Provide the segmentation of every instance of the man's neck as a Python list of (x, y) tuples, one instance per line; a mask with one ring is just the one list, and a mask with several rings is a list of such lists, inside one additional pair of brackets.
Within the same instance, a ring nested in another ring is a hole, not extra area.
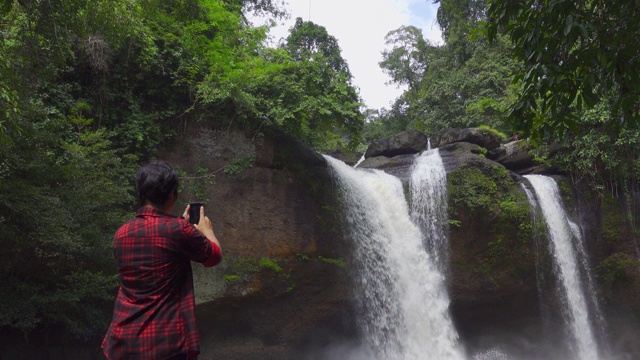
[(170, 208), (168, 212), (167, 210), (168, 206), (158, 206), (153, 204), (148, 203), (142, 207), (144, 208), (153, 209), (159, 212), (167, 214), (170, 214), (171, 209)]
[(157, 205), (150, 202), (148, 202), (143, 206), (145, 207), (149, 207), (166, 214), (170, 214), (173, 210), (176, 201), (176, 197), (173, 192), (172, 194), (171, 192), (163, 205)]

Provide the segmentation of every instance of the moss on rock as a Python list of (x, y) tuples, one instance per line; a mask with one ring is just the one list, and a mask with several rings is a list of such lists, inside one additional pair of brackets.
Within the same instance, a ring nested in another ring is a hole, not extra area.
[(457, 226), (450, 226), (452, 251), (453, 299), (462, 307), (467, 298), (477, 300), (478, 294), (484, 294), (487, 302), (502, 298), (506, 299), (510, 296), (520, 296), (525, 298), (535, 292), (535, 260), (533, 234), (534, 227), (530, 213), (530, 207), (525, 195), (519, 184), (512, 179), (507, 169), (496, 163), (472, 160), (448, 173), (449, 209), (450, 223)]

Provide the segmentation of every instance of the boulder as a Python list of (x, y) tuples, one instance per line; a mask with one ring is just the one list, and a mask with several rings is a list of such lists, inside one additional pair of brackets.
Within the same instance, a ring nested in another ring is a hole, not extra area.
[(399, 155), (412, 154), (420, 153), (427, 148), (429, 139), (425, 134), (416, 130), (408, 130), (382, 140), (376, 141), (370, 144), (365, 154), (365, 158), (381, 156), (391, 157)]
[(487, 157), (501, 164), (510, 170), (522, 175), (531, 174), (555, 174), (559, 173), (558, 169), (539, 163), (536, 159), (536, 153), (543, 154), (548, 157), (554, 156), (559, 151), (563, 149), (559, 144), (555, 143), (548, 146), (543, 146), (537, 149), (533, 147), (524, 141), (517, 140), (505, 144), (487, 153)]
[(399, 178), (404, 181), (407, 181), (410, 174), (410, 171), (415, 155), (399, 155), (391, 157), (379, 156), (365, 159), (357, 168), (373, 168), (382, 170)]
[(439, 148), (440, 156), (441, 156), (447, 172), (452, 172), (461, 167), (469, 166), (469, 164), (481, 162), (489, 164), (498, 164), (493, 161), (482, 156), (483, 150), (479, 145), (466, 142), (457, 142), (453, 143), (447, 144)]
[(352, 166), (353, 166), (360, 161), (363, 155), (362, 153), (358, 152), (347, 152), (339, 150), (329, 152), (325, 154), (334, 158), (342, 161), (346, 164)]
[(434, 148), (457, 142), (466, 142), (478, 145), (488, 150), (492, 150), (499, 147), (502, 139), (499, 135), (494, 132), (485, 129), (471, 128), (460, 129), (456, 128), (452, 128), (443, 130), (432, 135), (429, 139), (432, 147)]
[(519, 140), (516, 140), (502, 145), (498, 148), (491, 151), (487, 154), (488, 157), (501, 164), (511, 170), (516, 170), (531, 167), (537, 164), (534, 161), (534, 155), (530, 154), (531, 146)]

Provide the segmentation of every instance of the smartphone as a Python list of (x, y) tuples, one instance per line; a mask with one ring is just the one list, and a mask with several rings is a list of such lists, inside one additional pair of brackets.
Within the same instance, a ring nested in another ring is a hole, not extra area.
[(200, 202), (192, 202), (188, 205), (190, 205), (189, 210), (189, 222), (192, 224), (198, 224), (200, 220), (200, 210), (204, 203)]

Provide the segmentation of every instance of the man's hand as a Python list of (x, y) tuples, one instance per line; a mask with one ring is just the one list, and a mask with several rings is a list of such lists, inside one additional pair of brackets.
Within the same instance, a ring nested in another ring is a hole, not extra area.
[(189, 214), (190, 204), (188, 204), (182, 216), (188, 223), (190, 218)]
[(209, 230), (213, 231), (211, 222), (209, 218), (205, 216), (204, 210), (204, 206), (200, 207), (200, 212), (199, 223), (194, 225), (198, 230), (204, 234), (205, 234), (205, 231)]
[[(199, 223), (194, 225), (198, 230), (210, 240), (220, 247), (220, 245), (214, 233), (211, 221), (206, 215), (205, 217), (204, 209), (204, 205), (200, 209), (200, 216)], [(185, 211), (188, 215), (189, 205)], [(185, 217), (188, 222), (188, 217)]]

